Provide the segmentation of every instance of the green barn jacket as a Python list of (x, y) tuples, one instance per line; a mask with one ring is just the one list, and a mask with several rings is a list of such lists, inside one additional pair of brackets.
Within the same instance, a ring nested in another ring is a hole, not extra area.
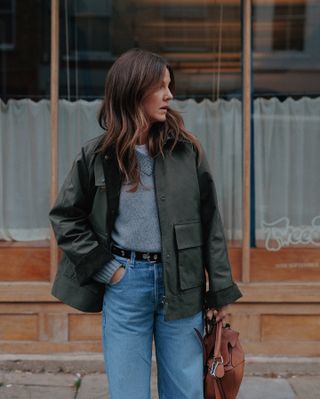
[[(232, 278), (223, 229), (217, 205), (216, 192), (209, 166), (204, 153), (198, 166), (196, 153), (191, 143), (183, 139), (179, 140), (172, 153), (168, 153), (174, 137), (169, 137), (164, 147), (164, 158), (160, 153), (154, 160), (154, 169), (155, 189), (162, 243), (162, 259), (164, 271), (165, 306), (165, 318), (169, 320), (190, 316), (207, 307), (219, 308), (224, 305), (232, 303), (242, 296)], [(105, 285), (94, 281), (91, 277), (112, 258), (111, 249), (111, 234), (118, 209), (122, 178), (112, 148), (104, 155), (97, 151), (103, 137), (99, 136), (86, 144), (76, 158), (58, 196), (54, 207), (50, 212), (50, 218), (59, 247), (64, 251), (52, 289), (52, 294), (66, 304), (85, 312), (100, 312), (102, 308)], [(208, 273), (209, 289), (206, 293), (205, 269)]]

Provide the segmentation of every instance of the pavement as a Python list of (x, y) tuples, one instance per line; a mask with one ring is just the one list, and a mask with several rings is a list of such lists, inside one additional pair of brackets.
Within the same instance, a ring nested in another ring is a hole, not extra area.
[[(62, 355), (57, 354), (52, 356), (40, 355), (0, 355), (0, 399), (108, 399), (106, 376), (103, 371), (103, 365), (102, 356), (95, 354), (78, 354)], [(320, 399), (320, 358), (283, 358), (253, 357), (246, 359), (246, 372), (237, 399)], [(153, 363), (151, 386), (152, 394), (152, 399), (158, 399), (156, 385), (156, 370), (155, 361)]]

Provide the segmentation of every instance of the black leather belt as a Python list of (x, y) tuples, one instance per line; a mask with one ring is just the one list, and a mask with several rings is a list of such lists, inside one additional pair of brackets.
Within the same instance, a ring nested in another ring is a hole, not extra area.
[(114, 245), (112, 245), (111, 250), (112, 253), (116, 255), (131, 259), (132, 252), (136, 253), (135, 254), (135, 259), (137, 260), (146, 261), (150, 261), (161, 262), (161, 253), (147, 252), (132, 251), (124, 249), (117, 247)]

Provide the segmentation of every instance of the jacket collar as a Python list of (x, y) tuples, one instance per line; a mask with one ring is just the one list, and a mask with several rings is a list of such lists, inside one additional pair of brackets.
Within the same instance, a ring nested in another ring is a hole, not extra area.
[[(177, 138), (176, 137), (174, 133), (170, 132), (169, 133), (165, 141), (165, 145), (168, 142), (173, 141)], [(179, 136), (177, 142), (186, 143), (190, 143), (190, 140), (187, 139), (183, 137)]]

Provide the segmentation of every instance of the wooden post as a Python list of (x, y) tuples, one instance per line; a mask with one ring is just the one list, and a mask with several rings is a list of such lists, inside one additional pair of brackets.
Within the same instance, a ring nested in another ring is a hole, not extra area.
[(242, 282), (247, 283), (250, 281), (250, 162), (251, 164), (250, 153), (251, 127), (251, 109), (250, 105), (251, 99), (251, 0), (242, 0), (243, 14), (243, 66), (242, 70), (243, 76), (243, 105), (242, 110), (243, 132), (243, 232), (242, 255)]
[[(51, 0), (51, 66), (50, 89), (51, 132), (51, 190), (50, 203), (51, 207), (56, 199), (58, 186), (57, 171), (58, 135), (58, 107), (59, 85), (59, 0)], [(52, 281), (56, 273), (58, 261), (58, 247), (52, 230), (51, 229), (50, 244), (50, 279)]]

